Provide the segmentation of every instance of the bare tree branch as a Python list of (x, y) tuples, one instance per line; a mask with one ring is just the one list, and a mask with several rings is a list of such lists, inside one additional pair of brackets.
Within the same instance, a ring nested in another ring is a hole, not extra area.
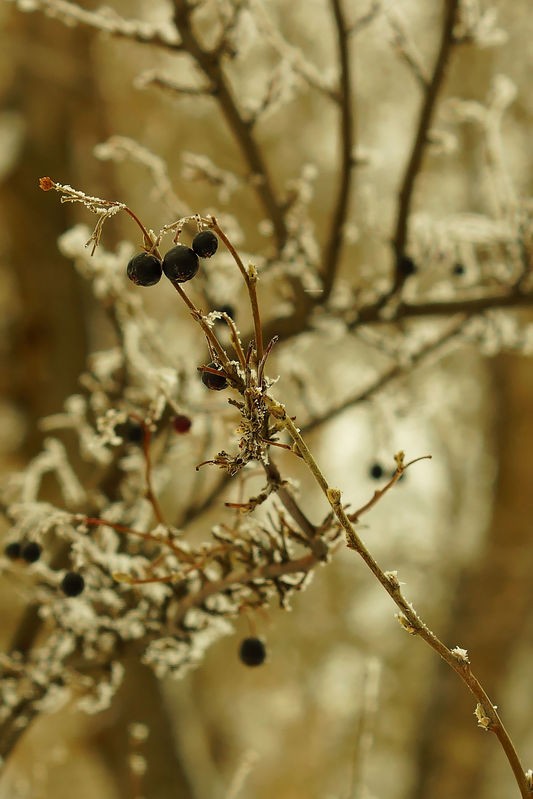
[(393, 245), (396, 263), (391, 294), (397, 293), (404, 284), (406, 277), (402, 264), (405, 254), (408, 235), (408, 225), (416, 180), (421, 169), (427, 143), (427, 139), (436, 104), (443, 82), (446, 69), (453, 43), (453, 31), (459, 4), (459, 0), (446, 0), (445, 5), (443, 25), (439, 49), (433, 72), (428, 85), (420, 113), (415, 138), (400, 190), (396, 224), (393, 240)]
[(191, 19), (192, 10), (185, 0), (174, 0), (174, 21), (181, 38), (184, 48), (194, 60), (205, 75), (212, 86), (215, 97), (245, 161), (250, 171), (251, 183), (268, 217), (272, 222), (277, 251), (281, 252), (287, 240), (288, 235), (281, 204), (276, 194), (270, 173), (262, 153), (252, 133), (252, 127), (243, 117), (239, 109), (230, 84), (221, 63), (218, 48), (215, 52), (205, 49), (198, 40), (193, 30)]
[(323, 292), (320, 296), (320, 304), (326, 303), (330, 296), (338, 270), (343, 241), (343, 230), (347, 217), (349, 206), (353, 172), (354, 124), (352, 101), (352, 74), (349, 53), (349, 38), (341, 0), (331, 0), (331, 4), (337, 37), (338, 56), (341, 70), (340, 77), (340, 125), (341, 161), (339, 182), (330, 230), (323, 257)]

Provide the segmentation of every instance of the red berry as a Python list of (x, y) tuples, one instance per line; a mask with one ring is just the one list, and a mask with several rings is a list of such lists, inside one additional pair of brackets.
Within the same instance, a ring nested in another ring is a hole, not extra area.
[(135, 284), (141, 286), (151, 286), (156, 284), (160, 279), (162, 275), (162, 267), (161, 262), (155, 255), (143, 252), (130, 259), (127, 268), (127, 277)]
[(162, 267), (165, 274), (172, 282), (179, 283), (185, 282), (193, 278), (196, 274), (199, 268), (199, 260), (197, 254), (190, 248), (181, 244), (177, 244), (166, 253), (163, 259)]
[(217, 250), (218, 246), (218, 240), (215, 234), (210, 229), (197, 233), (192, 242), (192, 248), (199, 257), (205, 258), (209, 258), (213, 256)]
[(202, 373), (202, 381), (207, 388), (218, 391), (226, 388), (228, 384), (225, 374), (214, 362), (208, 364), (209, 368), (217, 370), (217, 374), (203, 370)]
[(191, 420), (187, 415), (179, 414), (174, 417), (173, 422), (173, 427), (176, 433), (183, 434), (188, 433), (191, 428), (192, 424)]

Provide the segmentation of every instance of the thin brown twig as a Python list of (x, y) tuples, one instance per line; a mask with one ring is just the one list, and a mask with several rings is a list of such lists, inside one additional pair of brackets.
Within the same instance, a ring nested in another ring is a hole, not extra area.
[(402, 287), (406, 277), (401, 265), (401, 260), (405, 255), (408, 233), (408, 224), (412, 203), (415, 184), (421, 169), (423, 159), (428, 141), (428, 133), (432, 120), (436, 104), (443, 82), (446, 69), (453, 43), (453, 31), (455, 23), (459, 0), (445, 0), (444, 17), (439, 49), (432, 75), (428, 83), (418, 121), (417, 128), (411, 152), (404, 175), (399, 195), (396, 225), (393, 240), (393, 245), (396, 261), (396, 266), (391, 294), (397, 293)]
[(352, 69), (349, 53), (349, 37), (341, 0), (330, 0), (334, 18), (340, 67), (340, 125), (341, 159), (339, 183), (328, 239), (325, 246), (323, 260), (323, 292), (319, 295), (318, 302), (323, 305), (329, 299), (339, 267), (340, 255), (344, 239), (343, 230), (348, 213), (354, 168), (354, 124), (352, 94)]
[(157, 497), (153, 489), (152, 472), (152, 466), (150, 449), (151, 439), (152, 438), (151, 431), (149, 426), (142, 417), (135, 413), (129, 413), (130, 417), (136, 421), (141, 425), (143, 433), (143, 442), (142, 442), (145, 465), (146, 496), (152, 507), (156, 519), (159, 524), (165, 525), (164, 517)]
[(476, 297), (415, 303), (400, 302), (390, 317), (384, 318), (378, 303), (360, 309), (354, 319), (348, 323), (348, 328), (353, 329), (366, 324), (390, 324), (401, 321), (425, 317), (448, 317), (457, 314), (477, 315), (492, 309), (529, 307), (533, 305), (533, 292), (522, 291), (518, 285), (506, 291)]
[(182, 548), (175, 546), (171, 540), (167, 538), (162, 538), (149, 533), (137, 530), (128, 526), (117, 523), (97, 517), (91, 517), (83, 515), (76, 515), (74, 519), (91, 527), (106, 526), (121, 534), (131, 535), (156, 544), (160, 547), (166, 546), (181, 560), (188, 557)]
[(358, 522), (360, 516), (372, 509), (377, 503), (400, 479), (407, 468), (421, 460), (428, 459), (432, 459), (431, 455), (420, 456), (412, 460), (405, 464), (398, 466), (390, 480), (380, 489), (375, 490), (371, 499), (354, 512), (347, 514), (348, 519), (354, 523)]
[(255, 340), (258, 364), (262, 360), (264, 353), (262, 326), (256, 289), (257, 277), (254, 267), (250, 267), (247, 271), (238, 253), (229, 239), (221, 229), (215, 217), (212, 217), (212, 227), (224, 244), (232, 256), (239, 269), (244, 280), (248, 291), (252, 313), (255, 336)]
[(239, 109), (231, 87), (222, 65), (220, 46), (211, 51), (201, 45), (192, 28), (191, 17), (193, 10), (185, 0), (173, 0), (174, 14), (174, 22), (181, 38), (183, 49), (187, 51), (207, 78), (213, 87), (213, 94), (249, 169), (253, 187), (268, 217), (272, 222), (277, 251), (281, 252), (288, 238), (288, 233), (281, 204), (276, 195), (272, 178), (263, 155), (252, 132), (252, 127), (244, 118)]
[[(381, 374), (371, 383), (366, 388), (347, 398), (335, 406), (330, 407), (327, 411), (302, 425), (301, 430), (307, 434), (324, 424), (330, 421), (353, 406), (371, 399), (379, 391), (395, 379), (406, 373), (407, 367), (400, 363), (395, 363)], [(419, 364), (450, 342), (461, 333), (467, 319), (463, 317), (459, 321), (454, 323), (447, 331), (432, 342), (424, 346), (410, 358), (409, 369)]]

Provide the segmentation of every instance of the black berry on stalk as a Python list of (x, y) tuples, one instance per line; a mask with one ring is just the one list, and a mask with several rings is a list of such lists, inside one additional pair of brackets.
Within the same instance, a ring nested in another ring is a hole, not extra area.
[(163, 259), (162, 267), (165, 274), (172, 282), (181, 283), (191, 280), (196, 274), (199, 268), (199, 262), (198, 255), (190, 248), (181, 244), (177, 244), (166, 253)]
[(372, 464), (369, 470), (369, 474), (372, 479), (378, 480), (382, 478), (384, 473), (383, 466), (382, 468), (381, 464), (377, 463)]
[(42, 550), (39, 544), (35, 542), (30, 542), (25, 545), (22, 549), (21, 554), (22, 559), (29, 563), (33, 563), (39, 560)]
[(141, 286), (152, 286), (160, 281), (162, 274), (162, 265), (160, 260), (155, 255), (143, 252), (131, 258), (127, 266), (127, 277), (135, 284)]
[(6, 545), (4, 551), (5, 556), (12, 560), (20, 559), (21, 555), (21, 546), (19, 542), (11, 542)]
[(67, 572), (61, 582), (61, 589), (66, 596), (71, 597), (79, 596), (84, 591), (85, 583), (83, 576), (76, 572)]
[(239, 650), (239, 658), (244, 664), (251, 667), (255, 667), (263, 664), (266, 658), (266, 648), (264, 642), (260, 639), (256, 637), (248, 637), (242, 640)]
[(210, 230), (207, 230), (197, 233), (192, 242), (192, 248), (199, 257), (205, 258), (209, 258), (213, 256), (217, 250), (218, 246), (218, 240), (216, 235)]
[(214, 362), (207, 364), (209, 368), (217, 370), (217, 374), (203, 370), (201, 379), (205, 386), (210, 389), (219, 391), (224, 389), (227, 387), (228, 383), (225, 375)]

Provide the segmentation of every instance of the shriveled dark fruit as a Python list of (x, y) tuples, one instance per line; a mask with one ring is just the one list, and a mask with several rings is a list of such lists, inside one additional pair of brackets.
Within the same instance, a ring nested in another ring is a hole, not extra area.
[(260, 638), (254, 637), (247, 637), (241, 642), (239, 650), (239, 658), (244, 664), (251, 667), (255, 667), (263, 664), (266, 658), (266, 648), (264, 643)]
[(145, 287), (155, 285), (161, 279), (162, 273), (162, 265), (160, 259), (152, 254), (143, 252), (133, 257), (129, 262), (127, 266), (127, 276), (134, 284)]
[(210, 229), (197, 233), (192, 242), (192, 248), (197, 255), (202, 258), (209, 258), (213, 256), (217, 250), (218, 246), (218, 238)]
[(207, 388), (218, 391), (226, 388), (228, 384), (226, 377), (222, 370), (219, 369), (216, 364), (212, 362), (208, 365), (210, 369), (217, 369), (217, 374), (204, 370), (202, 372), (202, 381)]
[(181, 283), (191, 280), (196, 274), (199, 268), (199, 260), (197, 255), (191, 248), (181, 244), (177, 244), (166, 253), (163, 259), (162, 267), (165, 274), (172, 282)]
[(71, 597), (79, 596), (83, 592), (85, 585), (85, 581), (82, 575), (76, 572), (67, 572), (61, 582), (61, 589), (66, 596)]
[(176, 433), (181, 434), (185, 434), (189, 432), (191, 428), (192, 424), (192, 420), (187, 416), (183, 414), (177, 414), (172, 421), (173, 427)]
[(42, 551), (41, 547), (38, 543), (34, 542), (30, 542), (23, 546), (21, 551), (21, 555), (22, 559), (29, 563), (33, 563), (39, 560)]

